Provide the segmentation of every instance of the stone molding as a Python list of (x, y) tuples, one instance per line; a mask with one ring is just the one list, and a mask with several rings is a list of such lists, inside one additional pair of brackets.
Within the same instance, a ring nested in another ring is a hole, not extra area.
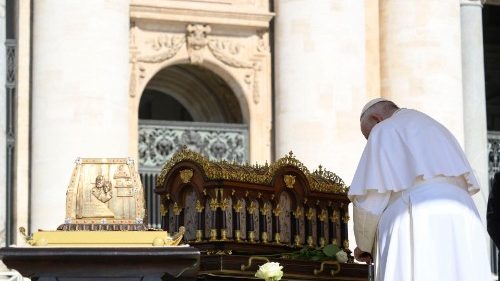
[(130, 9), (130, 15), (132, 19), (145, 19), (157, 21), (193, 22), (202, 22), (210, 24), (218, 24), (234, 26), (239, 26), (259, 28), (267, 28), (271, 19), (273, 18), (275, 14), (270, 12), (246, 11), (240, 11), (199, 9), (179, 7), (160, 7), (151, 5), (131, 4)]
[(487, 0), (460, 0), (460, 6), (478, 6), (482, 8), (486, 1)]
[[(138, 89), (137, 84), (146, 82), (145, 75), (147, 68), (151, 68), (150, 64), (161, 64), (175, 57), (185, 45), (190, 63), (201, 65), (207, 55), (206, 49), (217, 60), (227, 66), (234, 69), (241, 69), (237, 72), (248, 70), (243, 76), (242, 80), (247, 85), (251, 87), (252, 99), (255, 104), (258, 104), (260, 100), (259, 87), (259, 73), (262, 69), (262, 64), (265, 59), (270, 57), (270, 50), (267, 30), (260, 30), (250, 37), (243, 37), (209, 36), (212, 30), (211, 26), (207, 24), (187, 24), (184, 36), (177, 33), (165, 33), (157, 34), (151, 39), (146, 39), (140, 52), (139, 49), (137, 39), (138, 28), (134, 22), (131, 23), (131, 44), (130, 49), (131, 75), (129, 92), (131, 97), (135, 97)], [(144, 49), (144, 45), (149, 46)]]

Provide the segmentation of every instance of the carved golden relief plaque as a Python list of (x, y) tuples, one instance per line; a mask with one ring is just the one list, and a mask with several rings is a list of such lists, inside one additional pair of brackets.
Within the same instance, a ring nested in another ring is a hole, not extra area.
[(92, 158), (78, 158), (76, 163), (67, 192), (66, 213), (66, 219), (65, 224), (70, 225), (92, 224), (111, 225), (143, 225), (144, 214), (145, 216), (143, 190), (141, 182), (132, 159), (122, 158), (106, 158), (102, 159)]
[(158, 230), (152, 231), (147, 230), (144, 223), (145, 214), (143, 188), (133, 160), (129, 158), (78, 158), (66, 193), (66, 216), (65, 223), (60, 226), (57, 231), (37, 231), (30, 237), (26, 237), (28, 244), (35, 246), (123, 246), (127, 247), (134, 246), (174, 246), (180, 243), (185, 232), (184, 227), (180, 227), (179, 232), (172, 237), (165, 231)]

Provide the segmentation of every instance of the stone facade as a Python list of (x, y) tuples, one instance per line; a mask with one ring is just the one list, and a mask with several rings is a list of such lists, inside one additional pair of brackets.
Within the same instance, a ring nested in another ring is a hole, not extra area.
[(174, 65), (183, 64), (192, 64), (201, 66), (217, 74), (228, 84), (239, 102), (244, 122), (249, 125), (250, 147), (260, 148), (250, 150), (250, 158), (252, 162), (263, 162), (271, 159), (271, 133), (272, 111), (271, 80), (271, 61), (269, 41), (269, 23), (273, 16), (269, 11), (267, 1), (203, 1), (197, 3), (188, 1), (145, 1), (135, 0), (131, 3), (130, 12), (131, 18), (130, 35), (129, 138), (129, 154), (137, 155), (138, 107), (141, 95), (150, 80), (160, 71)]
[[(64, 220), (64, 196), (73, 162), (78, 157), (138, 157), (139, 106), (144, 89), (155, 89), (155, 77), (174, 66), (198, 66), (217, 75), (228, 85), (240, 109), (242, 122), (248, 126), (249, 161), (261, 163), (278, 158), (291, 150), (311, 169), (320, 164), (350, 182), (365, 142), (359, 131), (359, 111), (367, 100), (381, 96), (393, 99), (402, 106), (419, 109), (437, 118), (455, 134), (470, 156), (485, 154), (486, 147), (477, 149), (477, 141), (485, 144), (484, 117), (480, 111), (484, 104), (484, 77), (475, 69), (480, 64), (480, 46), (471, 45), (468, 36), (478, 36), (479, 12), (476, 1), (442, 0), (438, 1), (394, 0), (333, 1), (329, 0), (274, 0), (271, 7), (268, 0), (88, 0), (84, 2), (52, 0), (19, 1), (16, 16), (18, 26), (17, 92), (18, 96), (16, 146), (16, 227), (53, 229)], [(486, 186), (485, 161), (474, 159), (472, 163)], [(487, 192), (475, 199), (483, 214)], [(477, 117), (471, 126), (465, 120), (470, 113)], [(212, 107), (208, 106), (200, 115), (209, 116)], [(206, 105), (214, 104), (217, 100), (206, 98)], [(189, 107), (191, 100), (185, 99), (184, 105)], [(481, 132), (470, 129), (481, 126)]]

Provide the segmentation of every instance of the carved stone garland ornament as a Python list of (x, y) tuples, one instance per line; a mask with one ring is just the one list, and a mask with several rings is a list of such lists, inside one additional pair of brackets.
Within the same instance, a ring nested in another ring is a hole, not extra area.
[(253, 100), (256, 104), (260, 101), (260, 97), (258, 91), (258, 77), (257, 72), (261, 70), (261, 65), (257, 62), (249, 62), (241, 61), (235, 58), (227, 53), (232, 53), (236, 54), (240, 51), (233, 47), (232, 47), (230, 43), (224, 42), (217, 40), (210, 40), (208, 44), (208, 48), (214, 56), (216, 58), (223, 63), (227, 65), (236, 68), (252, 69), (252, 74), (246, 76), (245, 81), (248, 85), (250, 80), (248, 76), (253, 76)]
[[(185, 36), (164, 35), (156, 38), (149, 42), (152, 49), (158, 53), (153, 55), (141, 56), (137, 56), (137, 48), (135, 44), (135, 35), (137, 27), (132, 23), (131, 32), (131, 60), (132, 66), (131, 75), (130, 94), (133, 98), (135, 94), (137, 72), (140, 71), (139, 78), (144, 78), (144, 67), (141, 67), (140, 63), (159, 63), (170, 59), (174, 57), (185, 43), (191, 64), (199, 64), (203, 63), (203, 51), (207, 45), (210, 51), (216, 59), (229, 66), (235, 68), (249, 69), (252, 73), (245, 75), (244, 81), (248, 84), (252, 83), (253, 101), (257, 104), (260, 100), (258, 89), (258, 77), (257, 72), (262, 69), (260, 63), (256, 61), (241, 61), (233, 56), (239, 54), (239, 46), (235, 45), (230, 42), (213, 39), (209, 39), (208, 35), (211, 31), (210, 25), (196, 24), (191, 24), (187, 25), (186, 30), (187, 31)], [(262, 34), (259, 34), (259, 40), (257, 50), (259, 52), (265, 51)]]

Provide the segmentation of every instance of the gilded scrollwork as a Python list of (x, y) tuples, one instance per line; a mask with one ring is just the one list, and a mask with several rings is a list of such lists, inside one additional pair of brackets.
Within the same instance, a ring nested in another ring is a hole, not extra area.
[(295, 182), (295, 176), (293, 175), (285, 175), (283, 176), (285, 184), (287, 188), (293, 189)]
[(260, 184), (270, 184), (276, 171), (281, 168), (287, 166), (293, 166), (303, 172), (306, 177), (311, 189), (319, 192), (344, 194), (348, 192), (348, 187), (344, 183), (336, 174), (328, 171), (321, 167), (312, 173), (298, 160), (294, 156), (292, 152), (282, 158), (271, 164), (259, 165), (240, 164), (230, 163), (226, 161), (211, 161), (199, 154), (190, 150), (184, 148), (173, 156), (170, 161), (166, 163), (157, 180), (157, 186), (163, 185), (167, 173), (178, 163), (185, 160), (190, 160), (196, 162), (201, 166), (206, 176), (210, 179), (217, 179), (232, 180)]
[(342, 217), (342, 220), (346, 225), (350, 219), (350, 217), (347, 213)]
[(219, 208), (219, 204), (217, 200), (218, 199), (212, 198), (210, 201), (209, 205), (211, 210), (212, 211), (214, 212), (215, 211)]
[(219, 202), (219, 207), (220, 207), (222, 211), (226, 211), (226, 210), (229, 206), (229, 200), (226, 198), (225, 198)]
[(294, 218), (299, 219), (302, 217), (303, 213), (301, 208), (299, 207), (297, 207), (295, 211), (292, 212), (294, 213), (292, 213), (294, 217)]
[(318, 215), (318, 219), (322, 222), (326, 222), (328, 218), (328, 213), (326, 209), (322, 209), (322, 210), (319, 216)]
[(195, 207), (197, 213), (201, 213), (203, 211), (204, 207), (201, 203), (199, 199), (198, 201), (197, 199)]
[(160, 205), (160, 215), (163, 216), (167, 215), (168, 211), (168, 207), (164, 207), (166, 206), (162, 203)]
[(183, 208), (175, 202), (173, 207), (173, 211), (174, 215), (178, 216), (182, 212)]
[(240, 213), (243, 207), (243, 200), (241, 199), (239, 199), (233, 208), (234, 209), (236, 213)]
[(273, 211), (271, 212), (276, 216), (280, 216), (280, 215), (283, 211), (280, 205), (281, 204), (277, 204)]
[(332, 222), (338, 224), (340, 221), (340, 217), (339, 212), (340, 211), (334, 210), (332, 216), (330, 218)]
[(311, 221), (314, 216), (314, 212), (315, 213), (313, 209), (314, 208), (309, 207), (307, 212), (306, 215), (305, 215), (308, 220)]
[(251, 201), (250, 205), (247, 208), (248, 213), (254, 215), (257, 210), (257, 206), (255, 202), (256, 201)]
[(265, 202), (263, 206), (260, 210), (260, 213), (264, 216), (265, 216), (269, 215), (271, 211), (271, 207), (270, 204), (266, 203)]
[(187, 183), (189, 183), (193, 175), (193, 170), (191, 169), (185, 169), (180, 171), (180, 177), (182, 182), (186, 184)]
[(349, 249), (349, 240), (344, 240), (343, 243), (343, 248), (345, 249)]

